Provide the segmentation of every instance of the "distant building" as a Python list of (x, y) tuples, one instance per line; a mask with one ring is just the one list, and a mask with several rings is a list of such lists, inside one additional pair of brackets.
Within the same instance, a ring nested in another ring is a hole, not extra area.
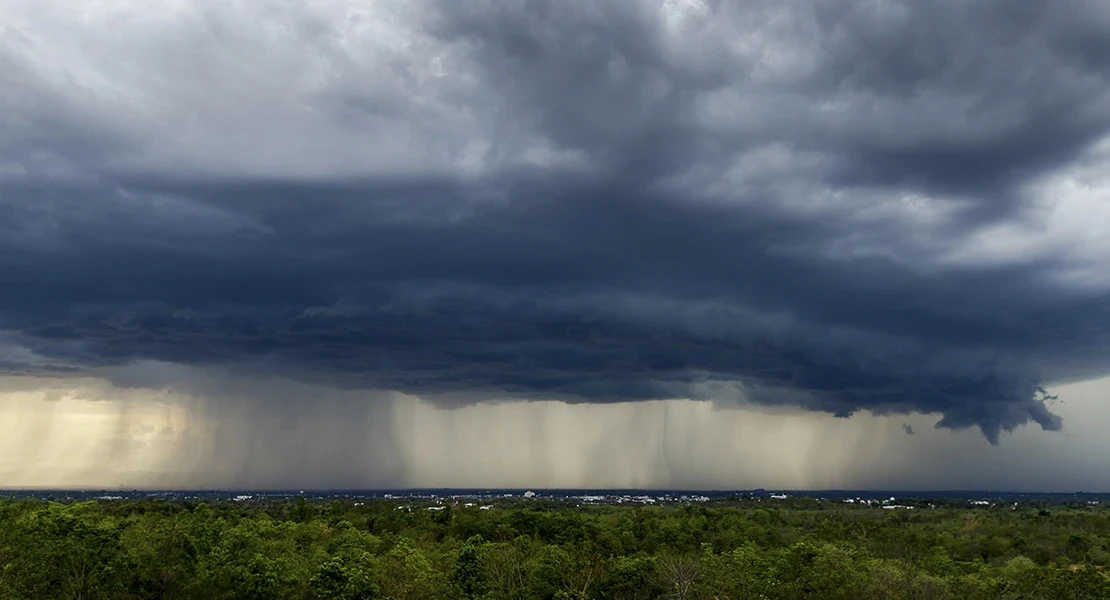
[(532, 498), (536, 496), (536, 493), (532, 491), (526, 491), (523, 495), (524, 498)]

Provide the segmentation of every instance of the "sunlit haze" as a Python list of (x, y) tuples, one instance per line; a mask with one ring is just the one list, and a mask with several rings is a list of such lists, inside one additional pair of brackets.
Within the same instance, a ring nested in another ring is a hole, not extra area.
[(1110, 490), (1110, 379), (1110, 11), (1104, 1), (1013, 2), (613, 0), (463, 0), (0, 0), (0, 487), (207, 488), (369, 488), (436, 487)]

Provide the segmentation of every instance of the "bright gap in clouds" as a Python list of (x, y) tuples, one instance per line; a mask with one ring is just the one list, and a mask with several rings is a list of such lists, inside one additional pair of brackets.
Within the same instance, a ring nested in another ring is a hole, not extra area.
[[(223, 381), (217, 383), (226, 396), (205, 398), (166, 391), (114, 388), (96, 380), (37, 382), (42, 389), (0, 392), (0, 465), (0, 484), (5, 487), (298, 489), (309, 488), (483, 487), (703, 489), (918, 489), (1109, 490), (1110, 480), (1099, 460), (1110, 448), (1100, 429), (1110, 424), (1097, 403), (1110, 388), (1110, 380), (1065, 386), (1070, 401), (1058, 411), (1073, 424), (1065, 434), (1045, 437), (1025, 428), (1008, 435), (1002, 453), (973, 431), (934, 430), (931, 416), (861, 416), (845, 419), (793, 410), (770, 410), (686, 400), (609, 404), (571, 404), (543, 401), (478, 404), (447, 410), (408, 396), (394, 394), (365, 403), (363, 393), (341, 392), (284, 381)], [(281, 402), (281, 395), (314, 394), (316, 404), (295, 404), (276, 411), (267, 402)], [(26, 383), (7, 379), (7, 390)]]

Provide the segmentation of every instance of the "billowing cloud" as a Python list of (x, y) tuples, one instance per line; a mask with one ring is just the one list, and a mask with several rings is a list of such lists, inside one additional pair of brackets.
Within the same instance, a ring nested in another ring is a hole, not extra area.
[(335, 388), (409, 393), (450, 405), (497, 398), (605, 402), (684, 398), (800, 407), (838, 415), (936, 413), (942, 428), (979, 427), (990, 441), (1031, 421), (1050, 431), (1062, 426), (1046, 402), (1046, 385), (1104, 375), (1110, 354), (1110, 210), (1100, 200), (1110, 188), (1110, 14), (1097, 2), (1026, 3), (806, 2), (724, 3), (694, 0), (591, 2), (168, 2), (102, 2), (78, 12), (69, 2), (0, 0), (5, 19), (0, 61), (0, 367), (15, 374), (98, 374), (127, 386), (128, 365), (152, 361), (294, 379)]

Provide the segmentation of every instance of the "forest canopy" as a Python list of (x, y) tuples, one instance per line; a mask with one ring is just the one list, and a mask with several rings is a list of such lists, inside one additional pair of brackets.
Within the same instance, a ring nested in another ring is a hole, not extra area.
[(348, 600), (695, 599), (1083, 599), (1110, 598), (1110, 582), (1104, 569), (1110, 562), (1110, 511), (1100, 507), (920, 507), (916, 510), (886, 510), (815, 501), (795, 503), (727, 503), (674, 506), (586, 506), (544, 501), (501, 503), (487, 510), (451, 502), (345, 501), (315, 502), (303, 499), (253, 502), (138, 501), (61, 503), (37, 500), (0, 501), (0, 599), (260, 599)]

